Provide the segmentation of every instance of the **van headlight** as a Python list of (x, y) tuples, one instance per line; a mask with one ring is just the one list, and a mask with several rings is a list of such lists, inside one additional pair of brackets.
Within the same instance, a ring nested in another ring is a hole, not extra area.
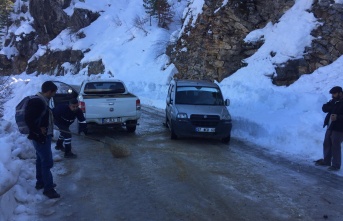
[(231, 120), (231, 118), (230, 114), (222, 114), (221, 118), (224, 120)]
[(177, 116), (177, 118), (182, 119), (187, 119), (188, 117), (186, 113), (178, 113)]

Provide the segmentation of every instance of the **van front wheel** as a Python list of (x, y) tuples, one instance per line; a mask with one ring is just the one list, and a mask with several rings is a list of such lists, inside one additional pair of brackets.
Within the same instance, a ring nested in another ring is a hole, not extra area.
[(177, 135), (175, 133), (173, 129), (171, 129), (171, 138), (172, 140), (176, 140), (177, 139)]
[(168, 128), (169, 128), (167, 115), (165, 118), (165, 127)]
[(171, 134), (171, 138), (172, 140), (176, 140), (177, 138), (177, 136), (174, 131), (173, 126), (172, 128), (173, 123), (171, 122), (169, 126)]
[(230, 136), (225, 137), (222, 139), (222, 143), (226, 144), (230, 144), (229, 143), (231, 139), (231, 135), (228, 135)]

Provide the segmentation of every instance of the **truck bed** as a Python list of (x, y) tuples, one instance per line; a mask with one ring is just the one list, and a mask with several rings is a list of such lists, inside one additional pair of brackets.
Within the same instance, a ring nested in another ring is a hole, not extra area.
[(78, 97), (81, 108), (84, 112), (87, 123), (93, 123), (101, 125), (121, 124), (125, 124), (130, 132), (134, 132), (137, 121), (140, 117), (140, 101), (138, 97), (131, 93), (129, 93), (123, 82), (119, 80), (87, 80), (82, 83), (79, 96)]

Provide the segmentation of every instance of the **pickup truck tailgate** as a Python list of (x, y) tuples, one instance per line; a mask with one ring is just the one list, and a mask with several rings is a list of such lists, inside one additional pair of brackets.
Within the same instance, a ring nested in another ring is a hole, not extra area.
[(87, 99), (87, 97), (84, 97), (85, 105), (86, 103), (85, 110), (85, 115), (86, 119), (97, 118), (100, 116), (103, 118), (110, 118), (130, 116), (136, 116), (137, 112), (136, 108), (136, 102), (137, 98), (133, 96), (125, 96), (125, 98), (123, 97), (115, 97), (99, 98), (91, 97), (91, 99)]

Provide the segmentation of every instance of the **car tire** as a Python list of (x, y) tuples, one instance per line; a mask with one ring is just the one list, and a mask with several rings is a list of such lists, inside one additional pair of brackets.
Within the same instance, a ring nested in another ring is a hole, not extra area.
[(177, 135), (175, 134), (174, 130), (171, 130), (171, 138), (172, 140), (176, 140), (177, 139)]
[(165, 118), (165, 127), (168, 128), (169, 128), (167, 115)]
[(177, 139), (177, 135), (176, 135), (172, 126), (172, 122), (169, 126), (171, 132), (171, 136), (169, 137), (173, 140), (176, 140)]
[(126, 128), (129, 133), (134, 133), (136, 129), (137, 123), (137, 121), (135, 120), (129, 120), (131, 121), (127, 121), (126, 124)]
[(126, 126), (127, 131), (130, 133), (134, 133), (136, 129), (136, 125), (132, 126)]
[(231, 135), (228, 136), (223, 138), (222, 139), (222, 143), (227, 144), (229, 144), (231, 139)]

